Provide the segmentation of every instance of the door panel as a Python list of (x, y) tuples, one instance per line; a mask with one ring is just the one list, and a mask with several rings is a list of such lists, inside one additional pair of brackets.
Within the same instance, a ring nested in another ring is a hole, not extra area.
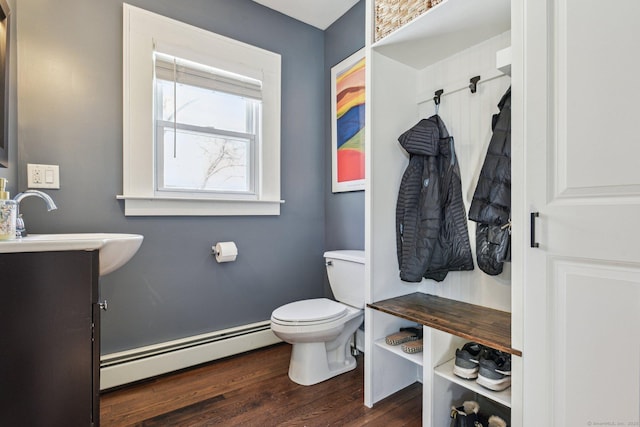
[(563, 426), (598, 425), (607, 422), (623, 423), (627, 425), (637, 419), (640, 399), (640, 365), (640, 347), (634, 336), (640, 323), (640, 312), (638, 308), (640, 300), (640, 269), (612, 264), (596, 264), (579, 260), (553, 259), (550, 266), (552, 281), (555, 291), (553, 295), (554, 307), (555, 342), (553, 346), (556, 362), (549, 373), (553, 383), (553, 401), (556, 407), (554, 425)]
[[(629, 22), (629, 16), (640, 16), (640, 2), (633, 0), (616, 0), (613, 4), (594, 1), (566, 0), (557, 2), (556, 41), (556, 94), (558, 109), (558, 152), (560, 156), (557, 173), (561, 179), (559, 191), (572, 195), (584, 190), (589, 194), (609, 195), (620, 191), (625, 194), (631, 192), (638, 196), (640, 185), (640, 175), (638, 171), (637, 145), (629, 142), (637, 140), (638, 102), (640, 98), (640, 64), (637, 53), (637, 42), (640, 38), (640, 26), (635, 22)], [(594, 144), (583, 144), (592, 140)]]
[(92, 340), (92, 327), (97, 299), (98, 275), (98, 250), (0, 254), (0, 268), (3, 273), (2, 281), (3, 297), (0, 301), (0, 386), (0, 426), (37, 426), (58, 427), (99, 425), (99, 341)]
[(640, 146), (638, 134), (640, 87), (640, 55), (636, 54), (640, 31), (640, 3), (636, 0), (619, 0), (604, 3), (598, 0), (525, 0), (523, 35), (523, 96), (514, 111), (521, 105), (524, 122), (522, 133), (525, 161), (525, 190), (523, 210), (541, 213), (535, 221), (537, 247), (526, 246), (523, 256), (524, 309), (523, 348), (523, 426), (580, 426), (607, 423), (611, 425), (640, 425), (640, 226)]

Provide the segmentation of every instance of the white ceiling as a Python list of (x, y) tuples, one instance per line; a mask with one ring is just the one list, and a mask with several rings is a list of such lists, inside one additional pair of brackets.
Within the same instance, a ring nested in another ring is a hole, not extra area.
[(334, 22), (358, 2), (358, 0), (252, 0), (258, 3), (289, 16), (293, 18), (323, 30), (330, 26)]

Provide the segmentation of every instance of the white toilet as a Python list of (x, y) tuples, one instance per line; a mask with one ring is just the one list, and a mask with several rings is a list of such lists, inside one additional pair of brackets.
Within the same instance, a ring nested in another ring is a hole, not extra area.
[(351, 338), (363, 321), (364, 313), (364, 251), (356, 250), (326, 251), (324, 255), (330, 285), (337, 302), (326, 298), (310, 299), (289, 303), (274, 310), (271, 317), (271, 329), (276, 336), (293, 346), (289, 369), (289, 378), (300, 385), (313, 385), (355, 368), (357, 360), (351, 355), (350, 346)]

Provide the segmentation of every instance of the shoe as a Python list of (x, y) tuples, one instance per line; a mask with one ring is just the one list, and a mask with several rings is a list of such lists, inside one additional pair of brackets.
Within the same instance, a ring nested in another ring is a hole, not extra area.
[(411, 354), (418, 353), (423, 351), (423, 342), (422, 338), (417, 340), (408, 342), (402, 344), (401, 347), (402, 351), (406, 353)]
[(478, 377), (479, 365), (479, 361), (482, 355), (487, 351), (486, 347), (474, 342), (468, 342), (460, 349), (456, 349), (453, 373), (459, 377), (466, 379), (474, 379)]
[(479, 365), (479, 369), (477, 383), (484, 387), (494, 391), (503, 391), (511, 385), (511, 355), (491, 348), (484, 356), (480, 358)]
[(458, 407), (452, 406), (450, 414), (450, 418), (452, 419), (451, 426), (460, 427), (465, 426), (481, 426), (482, 424), (478, 413), (480, 408), (478, 403), (474, 401), (465, 401), (462, 406)]
[(488, 427), (507, 427), (507, 423), (504, 420), (497, 416), (494, 415), (488, 418)]
[(400, 328), (400, 331), (396, 333), (390, 335), (385, 338), (385, 342), (389, 345), (396, 346), (406, 342), (418, 340), (418, 339), (422, 338), (422, 329), (414, 327), (406, 327), (404, 328)]

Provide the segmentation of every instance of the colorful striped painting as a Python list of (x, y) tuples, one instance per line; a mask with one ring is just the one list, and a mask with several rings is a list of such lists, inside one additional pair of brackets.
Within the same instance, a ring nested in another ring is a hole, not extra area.
[(360, 180), (364, 180), (365, 175), (364, 160), (364, 135), (365, 113), (365, 58), (362, 58), (345, 70), (336, 74), (335, 85), (335, 116), (336, 138), (335, 142), (337, 151), (336, 156), (337, 179), (338, 183)]

